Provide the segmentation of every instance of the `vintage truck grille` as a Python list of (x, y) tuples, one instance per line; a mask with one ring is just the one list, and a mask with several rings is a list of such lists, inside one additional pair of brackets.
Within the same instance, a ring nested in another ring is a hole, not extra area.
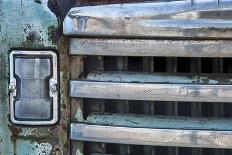
[(69, 84), (69, 95), (71, 99), (71, 109), (70, 138), (72, 142), (72, 153), (94, 154), (179, 155), (220, 155), (231, 155), (232, 141), (232, 104), (232, 87), (231, 83), (232, 61), (231, 41), (232, 35), (232, 23), (230, 19), (232, 2), (225, 0), (209, 0), (203, 1), (197, 0), (185, 1), (142, 3), (119, 5), (109, 5), (75, 8), (71, 10), (64, 21), (64, 34), (74, 36), (69, 39), (69, 53), (71, 57), (71, 78)]

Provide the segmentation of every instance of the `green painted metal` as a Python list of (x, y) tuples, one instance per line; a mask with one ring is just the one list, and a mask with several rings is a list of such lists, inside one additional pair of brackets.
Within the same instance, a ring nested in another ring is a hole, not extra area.
[(1, 0), (0, 3), (0, 155), (34, 155), (65, 154), (69, 154), (69, 142), (67, 134), (67, 130), (69, 119), (69, 112), (68, 99), (64, 94), (67, 90), (64, 86), (69, 74), (66, 66), (60, 65), (61, 97), (60, 102), (61, 106), (60, 111), (60, 122), (53, 126), (41, 126), (37, 127), (23, 126), (16, 126), (10, 123), (8, 115), (9, 117), (8, 88), (8, 56), (10, 51), (14, 49), (37, 50), (49, 49), (52, 50), (59, 51), (61, 59), (60, 58), (61, 63), (65, 61), (69, 62), (67, 57), (64, 51), (66, 50), (66, 41), (61, 34), (58, 38), (56, 35), (63, 33), (59, 29), (60, 17), (58, 17), (49, 9), (48, 4), (52, 5), (56, 4), (55, 1), (41, 0)]
[(145, 73), (137, 72), (116, 72), (110, 71), (112, 72), (97, 72), (89, 73), (87, 77), (88, 80), (106, 82), (120, 82), (149, 83), (164, 83), (169, 84), (167, 83), (186, 84), (231, 84), (232, 80), (232, 76), (227, 74), (199, 74), (184, 74), (176, 73), (178, 74), (158, 73), (149, 73), (143, 72)]
[(99, 125), (119, 126), (124, 127), (132, 127), (145, 128), (166, 129), (181, 129), (202, 130), (210, 130), (227, 131), (231, 131), (232, 129), (232, 119), (220, 118), (207, 118), (201, 117), (197, 118), (184, 116), (151, 116), (131, 114), (106, 114), (94, 113), (89, 116), (85, 122), (85, 123)]

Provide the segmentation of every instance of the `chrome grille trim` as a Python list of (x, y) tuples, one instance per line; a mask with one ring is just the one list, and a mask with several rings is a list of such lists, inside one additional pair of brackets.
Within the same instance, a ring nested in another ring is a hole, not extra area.
[(191, 130), (187, 130), (181, 129), (177, 130), (171, 129), (162, 129), (140, 128), (121, 127), (109, 126), (93, 125), (79, 124), (71, 123), (70, 128), (70, 139), (73, 140), (91, 141), (96, 142), (114, 143), (127, 144), (146, 145), (169, 146), (191, 147), (222, 148), (232, 148), (232, 131), (223, 131)]
[(105, 39), (97, 38), (93, 39), (89, 38), (71, 38), (70, 40), (69, 53), (72, 55), (93, 55), (116, 56), (157, 56), (180, 57), (232, 57), (232, 42), (224, 40), (183, 40), (146, 40), (136, 39), (132, 40), (128, 39)]
[[(138, 38), (161, 37), (172, 37), (209, 38), (232, 38), (232, 21), (229, 14), (221, 15), (232, 9), (232, 1), (226, 0), (190, 0), (184, 1), (160, 2), (141, 3), (123, 4), (117, 4), (81, 7), (72, 8), (65, 19), (63, 28), (64, 34), (69, 35), (103, 37), (101, 36), (114, 37), (133, 37)], [(218, 14), (211, 15), (214, 11), (218, 11)]]

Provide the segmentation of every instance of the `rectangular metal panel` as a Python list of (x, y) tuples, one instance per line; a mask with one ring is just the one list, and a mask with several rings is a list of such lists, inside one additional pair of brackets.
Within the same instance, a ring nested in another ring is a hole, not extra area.
[(161, 2), (139, 3), (121, 4), (103, 5), (82, 7), (72, 8), (64, 20), (64, 34), (69, 35), (103, 37), (101, 36), (116, 37), (150, 38), (155, 37), (170, 37), (174, 38), (178, 37), (181, 38), (185, 37), (198, 38), (232, 38), (232, 24), (231, 15), (232, 1), (228, 0), (184, 0), (182, 1)]
[(76, 140), (89, 141), (111, 143), (129, 144), (142, 145), (147, 145), (168, 146), (191, 147), (214, 148), (232, 148), (232, 144), (231, 140), (232, 136), (232, 131), (219, 131), (197, 130), (187, 130), (181, 129), (177, 130), (173, 129), (161, 129), (141, 128), (119, 127), (107, 126), (91, 125), (79, 124), (71, 123), (70, 130), (70, 136), (71, 140)]
[(176, 101), (199, 102), (232, 102), (232, 85), (207, 85), (185, 84), (164, 84), (142, 83), (129, 83), (107, 82), (80, 81), (70, 81), (70, 97), (93, 98), (112, 99), (135, 100), (141, 100), (164, 101)]
[(99, 38), (95, 39), (87, 38), (71, 38), (70, 40), (69, 53), (72, 55), (94, 55), (127, 56), (157, 56), (180, 57), (232, 57), (232, 42), (224, 40), (209, 40), (205, 41), (205, 40), (200, 41), (192, 40), (149, 40), (133, 39), (135, 40), (127, 39), (103, 39)]

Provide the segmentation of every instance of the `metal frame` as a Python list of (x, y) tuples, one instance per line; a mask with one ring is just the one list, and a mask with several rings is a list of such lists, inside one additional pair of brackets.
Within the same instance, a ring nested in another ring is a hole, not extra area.
[[(57, 56), (54, 52), (50, 51), (29, 51), (15, 50), (11, 52), (9, 56), (10, 60), (10, 80), (9, 89), (11, 89), (9, 93), (10, 93), (9, 97), (10, 105), (10, 118), (12, 123), (22, 125), (50, 125), (55, 124), (58, 120), (58, 93), (59, 91), (58, 90), (54, 91), (51, 89), (51, 86), (55, 84), (58, 85), (58, 81), (57, 66), (58, 68), (57, 60)], [(52, 120), (46, 121), (20, 121), (15, 119), (14, 116), (15, 115), (14, 110), (14, 97), (16, 96), (17, 90), (17, 85), (16, 80), (14, 77), (14, 55), (26, 55), (31, 56), (35, 55), (44, 56), (50, 56), (52, 57), (53, 77), (52, 76), (49, 80), (50, 91), (49, 89), (50, 98), (51, 96), (53, 99), (53, 115)], [(15, 87), (13, 90), (12, 87)]]

